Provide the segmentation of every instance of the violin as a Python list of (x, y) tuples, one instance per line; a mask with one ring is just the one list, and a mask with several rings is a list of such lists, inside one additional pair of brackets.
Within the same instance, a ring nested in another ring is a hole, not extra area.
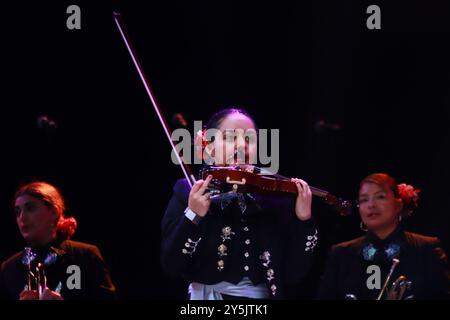
[[(201, 170), (201, 176), (204, 180), (209, 174), (213, 176), (212, 182), (208, 188), (212, 198), (216, 198), (222, 195), (230, 192), (270, 194), (297, 194), (297, 187), (289, 178), (268, 173), (264, 173), (264, 169), (258, 168), (253, 166), (243, 165), (244, 166), (226, 167), (207, 167)], [(185, 177), (191, 189), (196, 180), (191, 169), (183, 160), (176, 148), (171, 138), (171, 131), (157, 103), (140, 63), (134, 48), (131, 43), (125, 27), (120, 13), (113, 12), (113, 16), (115, 23), (145, 88), (154, 109), (158, 117)], [(319, 189), (314, 187), (310, 187), (313, 195), (319, 197), (325, 202), (335, 207), (341, 215), (345, 216), (351, 214), (352, 206), (350, 202), (337, 197), (324, 190)]]
[[(245, 165), (246, 166), (223, 167), (216, 167), (212, 166), (206, 167), (200, 171), (200, 175), (204, 181), (208, 175), (212, 175), (212, 179), (208, 189), (212, 199), (221, 195), (221, 194), (234, 192), (237, 193), (253, 193), (270, 195), (271, 194), (292, 194), (296, 195), (298, 192), (297, 186), (289, 178), (279, 175), (264, 174), (261, 168)], [(346, 216), (352, 214), (352, 205), (349, 201), (339, 198), (324, 190), (310, 186), (311, 191), (313, 195), (318, 197), (326, 203), (334, 207), (338, 211), (341, 216)]]

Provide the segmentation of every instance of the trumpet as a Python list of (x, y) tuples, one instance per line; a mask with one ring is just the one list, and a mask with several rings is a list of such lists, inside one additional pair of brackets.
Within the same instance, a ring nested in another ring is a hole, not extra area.
[[(377, 300), (381, 300), (386, 292), (385, 300), (408, 300), (413, 298), (415, 296), (411, 295), (404, 298), (406, 291), (411, 288), (412, 282), (408, 280), (406, 276), (401, 275), (393, 282), (391, 287), (388, 290), (388, 285), (392, 276), (393, 272), (400, 262), (399, 259), (394, 258), (393, 263), (384, 283), (382, 288), (376, 299)], [(353, 294), (346, 294), (345, 300), (357, 300), (357, 297)]]
[(390, 271), (387, 276), (383, 286), (376, 300), (381, 300), (381, 299), (383, 295), (386, 290), (387, 286), (394, 271), (397, 266), (400, 263), (399, 259), (394, 258), (393, 261)]
[(27, 290), (33, 290), (34, 287), (35, 289), (36, 281), (36, 277), (32, 270), (31, 266), (33, 262), (36, 258), (36, 254), (32, 251), (30, 247), (25, 247), (24, 252), (22, 259), (22, 263), (25, 265), (27, 272), (27, 282), (25, 286), (26, 291)]
[[(381, 300), (385, 291), (386, 293), (386, 300), (403, 300), (403, 297), (406, 291), (411, 288), (412, 282), (407, 279), (405, 275), (400, 275), (393, 283), (390, 289), (386, 290), (389, 283), (392, 275), (395, 269), (400, 262), (399, 259), (394, 258), (390, 271), (378, 296), (376, 300)], [(410, 299), (413, 297), (412, 295), (405, 298), (405, 299)]]
[(38, 263), (36, 267), (36, 276), (37, 290), (39, 294), (39, 297), (41, 297), (43, 293), (47, 286), (47, 279), (45, 273), (44, 265), (42, 263)]
[[(401, 275), (396, 280), (393, 284), (391, 288), (387, 293), (386, 301), (387, 300), (403, 300), (403, 297), (406, 291), (407, 290), (411, 288), (412, 282), (408, 280), (405, 276)], [(404, 300), (408, 300), (413, 298), (412, 294), (404, 299)]]
[(32, 251), (30, 247), (26, 247), (23, 255), (22, 262), (26, 266), (27, 272), (27, 282), (25, 288), (27, 290), (37, 290), (40, 296), (43, 292), (45, 290), (47, 281), (45, 273), (44, 266), (41, 262), (38, 262), (35, 268), (31, 267), (33, 263), (36, 258), (36, 254)]
[[(25, 247), (24, 253), (22, 259), (22, 263), (25, 265), (27, 274), (27, 281), (25, 286), (25, 290), (35, 290), (39, 293), (39, 297), (43, 296), (44, 291), (47, 287), (47, 279), (45, 271), (45, 267), (56, 262), (57, 256), (56, 252), (51, 252), (48, 254), (43, 262), (36, 262), (36, 255), (30, 247)], [(61, 281), (55, 290), (59, 294), (61, 290)]]

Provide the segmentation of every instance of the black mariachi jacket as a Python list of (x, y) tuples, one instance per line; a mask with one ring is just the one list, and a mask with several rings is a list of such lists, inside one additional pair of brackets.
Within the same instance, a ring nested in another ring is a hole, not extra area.
[(408, 280), (412, 282), (410, 290), (406, 291), (404, 298), (412, 295), (414, 299), (448, 299), (450, 285), (446, 253), (440, 248), (439, 239), (403, 231), (402, 228), (398, 228), (390, 236), (383, 240), (378, 239), (375, 235), (369, 232), (366, 236), (336, 245), (331, 250), (326, 268), (317, 297), (321, 299), (331, 299), (336, 300), (345, 299), (347, 295), (353, 295), (359, 300), (375, 300), (380, 292), (379, 288), (369, 289), (366, 282), (373, 272), (368, 273), (367, 268), (371, 265), (380, 266), (382, 287), (392, 265), (392, 261), (394, 257), (400, 261), (393, 273), (387, 289), (391, 288), (393, 282), (401, 275), (405, 276)]
[[(97, 247), (89, 244), (68, 240), (63, 241), (56, 241), (43, 248), (31, 248), (36, 255), (36, 259), (33, 263), (44, 261), (50, 257), (52, 260), (49, 264), (45, 266), (45, 273), (47, 280), (47, 287), (54, 291), (57, 287), (61, 288), (60, 294), (65, 300), (78, 299), (113, 299), (116, 295), (116, 291), (110, 277), (109, 271)], [(24, 254), (24, 250), (12, 256), (1, 265), (0, 278), (0, 286), (1, 298), (6, 299), (17, 300), (27, 283), (27, 269), (22, 261)], [(69, 268), (69, 266), (79, 266), (79, 271), (81, 288), (73, 287), (77, 284), (75, 278), (69, 278), (77, 272), (73, 267)], [(49, 255), (50, 252), (53, 256)]]
[(246, 208), (243, 213), (236, 198), (229, 203), (220, 202), (211, 204), (209, 213), (196, 225), (183, 215), (187, 205), (190, 188), (184, 178), (176, 183), (173, 194), (162, 221), (162, 237), (161, 260), (163, 268), (166, 272), (174, 276), (181, 276), (190, 281), (211, 285), (223, 281), (237, 284), (245, 277), (249, 277), (253, 284), (267, 283), (271, 298), (283, 298), (283, 286), (299, 283), (308, 271), (312, 263), (314, 247), (317, 243), (317, 231), (312, 220), (302, 222), (295, 216), (294, 201), (293, 197), (266, 197), (245, 195)]

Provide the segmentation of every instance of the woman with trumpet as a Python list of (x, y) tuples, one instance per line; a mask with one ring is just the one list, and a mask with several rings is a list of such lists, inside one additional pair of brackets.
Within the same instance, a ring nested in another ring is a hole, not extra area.
[[(318, 299), (358, 299), (362, 300), (385, 299), (447, 299), (449, 292), (449, 276), (446, 255), (440, 246), (438, 239), (408, 232), (401, 227), (401, 220), (411, 215), (418, 202), (418, 191), (409, 185), (396, 183), (395, 179), (385, 173), (376, 173), (368, 176), (361, 181), (359, 192), (359, 211), (361, 219), (361, 228), (366, 232), (365, 236), (346, 242), (335, 245), (331, 251), (318, 293)], [(396, 278), (395, 285), (390, 287)]]
[(115, 288), (111, 280), (109, 271), (97, 247), (84, 243), (69, 240), (75, 231), (78, 222), (72, 217), (66, 219), (64, 200), (59, 190), (49, 183), (43, 182), (33, 182), (20, 187), (17, 191), (14, 198), (14, 208), (16, 219), (20, 232), (27, 244), (26, 249), (9, 258), (1, 265), (0, 276), (0, 290), (2, 297), (7, 299), (34, 300), (94, 299), (107, 299), (115, 297)]

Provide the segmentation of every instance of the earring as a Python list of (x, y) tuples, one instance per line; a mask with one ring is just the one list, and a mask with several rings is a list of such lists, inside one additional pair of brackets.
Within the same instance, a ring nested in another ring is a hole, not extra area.
[(399, 224), (402, 220), (402, 216), (400, 213), (398, 220)]
[(204, 159), (204, 162), (208, 165), (214, 165), (215, 162), (213, 157), (212, 157), (210, 153), (205, 152), (206, 156)]
[(208, 144), (203, 150), (203, 154), (202, 158), (204, 162), (208, 165), (214, 165), (214, 155), (212, 154), (213, 152), (209, 146)]
[(365, 232), (369, 231), (368, 230), (368, 228), (364, 225), (362, 221), (360, 223), (360, 229)]

